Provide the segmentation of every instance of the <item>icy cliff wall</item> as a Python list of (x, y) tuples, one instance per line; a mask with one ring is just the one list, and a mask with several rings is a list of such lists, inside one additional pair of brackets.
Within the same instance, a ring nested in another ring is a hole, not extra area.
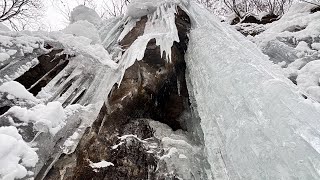
[(201, 123), (208, 157), (215, 179), (319, 179), (320, 147), (319, 120), (320, 114), (312, 101), (306, 100), (302, 97), (297, 87), (284, 76), (281, 70), (270, 62), (255, 45), (230, 28), (225, 26), (220, 23), (203, 9), (192, 3), (189, 10), (193, 26), (190, 36), (189, 48), (186, 57), (189, 80), (189, 90), (194, 98), (194, 103), (201, 119)]

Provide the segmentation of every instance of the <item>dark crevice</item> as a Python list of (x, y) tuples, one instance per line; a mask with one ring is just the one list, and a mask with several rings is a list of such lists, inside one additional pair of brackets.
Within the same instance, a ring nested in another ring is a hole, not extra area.
[(296, 82), (297, 76), (298, 75), (293, 75), (295, 76), (290, 76), (289, 78), (296, 86), (297, 84), (297, 80)]
[(60, 72), (68, 65), (69, 61), (67, 60), (65, 61), (64, 61), (60, 64), (59, 64), (50, 72), (34, 86), (29, 90), (30, 92), (31, 93), (36, 96), (41, 90), (44, 87)]
[(85, 94), (87, 90), (86, 89), (82, 91), (78, 97), (76, 97), (76, 99), (70, 104), (74, 104), (78, 103)]
[(11, 107), (9, 106), (2, 106), (4, 107), (0, 107), (0, 116), (7, 112)]
[(37, 95), (41, 90), (44, 87), (58, 74), (67, 66), (69, 62), (67, 59), (67, 55), (66, 54), (58, 55), (64, 50), (53, 50), (49, 53), (38, 57), (39, 63), (39, 64), (32, 68), (21, 76), (14, 80), (25, 86), (25, 88), (29, 90), (33, 95)]
[(302, 94), (301, 95), (304, 99), (308, 99), (308, 97), (306, 95)]
[(69, 73), (65, 75), (60, 79), (56, 82), (54, 86), (58, 86), (62, 84), (62, 82), (63, 82), (69, 78), (71, 74), (72, 73)]
[(311, 13), (314, 13), (320, 11), (320, 6), (318, 6), (316, 7), (311, 9)]
[(61, 92), (59, 93), (60, 97), (70, 88), (75, 80), (73, 79), (72, 79), (64, 85)]

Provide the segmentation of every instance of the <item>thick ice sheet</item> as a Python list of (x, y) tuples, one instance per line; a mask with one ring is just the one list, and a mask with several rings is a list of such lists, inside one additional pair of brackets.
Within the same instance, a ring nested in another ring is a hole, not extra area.
[(311, 101), (303, 99), (298, 90), (266, 56), (262, 54), (258, 48), (235, 31), (221, 23), (195, 4), (191, 4), (189, 12), (193, 20), (193, 29), (190, 34), (190, 41), (186, 58), (189, 77), (189, 89), (195, 100), (201, 121), (208, 157), (215, 179), (319, 179), (320, 165), (320, 114)]

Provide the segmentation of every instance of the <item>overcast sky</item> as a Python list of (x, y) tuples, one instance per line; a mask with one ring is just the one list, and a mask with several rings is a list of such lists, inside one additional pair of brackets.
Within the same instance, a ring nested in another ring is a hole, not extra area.
[[(56, 30), (60, 30), (64, 28), (65, 28), (68, 23), (66, 19), (62, 14), (60, 9), (58, 8), (60, 7), (62, 8), (63, 6), (57, 4), (53, 4), (51, 0), (44, 0), (45, 12), (46, 12), (43, 19), (43, 22), (45, 26), (48, 26), (48, 30), (54, 31)], [(75, 0), (70, 0), (66, 1), (68, 4), (70, 9), (72, 9), (78, 5), (77, 1)], [(66, 10), (67, 12), (67, 8), (62, 10)]]

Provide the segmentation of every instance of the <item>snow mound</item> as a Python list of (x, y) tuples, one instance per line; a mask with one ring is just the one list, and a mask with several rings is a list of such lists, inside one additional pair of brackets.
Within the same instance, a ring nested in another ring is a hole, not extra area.
[(95, 25), (99, 25), (101, 23), (101, 19), (97, 13), (94, 10), (83, 5), (81, 5), (76, 7), (75, 7), (71, 13), (70, 22), (71, 24), (81, 20), (86, 20), (91, 23)]
[(32, 175), (32, 172), (28, 171), (27, 168), (35, 166), (38, 161), (38, 157), (36, 152), (34, 148), (32, 148), (24, 141), (16, 128), (11, 126), (12, 127), (0, 127), (0, 179), (5, 180), (11, 180), (24, 178), (28, 175)]
[[(24, 86), (19, 83), (15, 81), (10, 81), (5, 83), (0, 86), (0, 92), (5, 92), (18, 98), (34, 101), (38, 101), (30, 92), (26, 90)], [(9, 98), (7, 99), (11, 99), (13, 98)]]
[(86, 37), (92, 40), (92, 44), (93, 42), (95, 44), (100, 43), (100, 37), (97, 28), (91, 23), (86, 20), (80, 20), (71, 24), (63, 30), (62, 31), (67, 34), (72, 34), (76, 36), (81, 36)]
[(26, 123), (27, 123), (31, 122), (35, 124), (35, 127), (37, 131), (44, 132), (49, 132), (53, 135), (55, 135), (65, 124), (66, 115), (61, 103), (59, 102), (51, 102), (46, 105), (40, 104), (30, 109), (15, 106), (9, 109), (7, 113), (12, 115), (22, 121)]

